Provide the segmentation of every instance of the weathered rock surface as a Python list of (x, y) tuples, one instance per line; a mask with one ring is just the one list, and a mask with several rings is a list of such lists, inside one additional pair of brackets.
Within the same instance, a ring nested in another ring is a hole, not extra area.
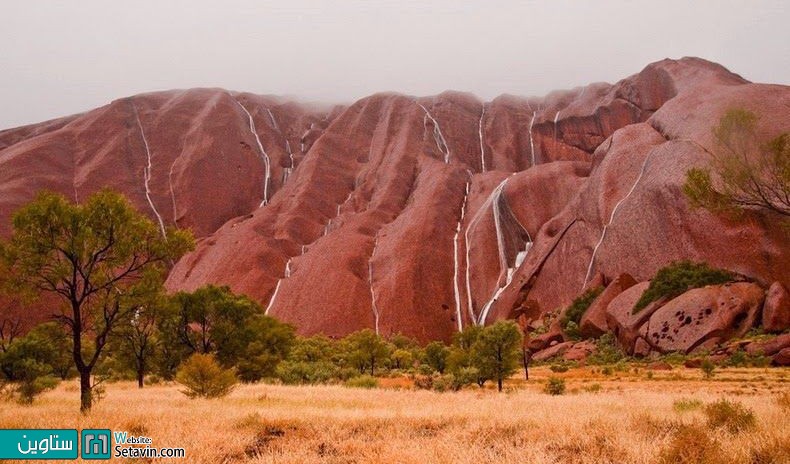
[(760, 355), (771, 356), (786, 348), (790, 348), (790, 334), (783, 334), (769, 340), (758, 342), (754, 342), (747, 345), (744, 348), (747, 353), (751, 355)]
[(606, 308), (606, 316), (607, 326), (617, 339), (621, 346), (629, 352), (633, 350), (634, 343), (639, 335), (639, 329), (648, 319), (657, 306), (652, 304), (636, 314), (633, 313), (634, 306), (644, 292), (649, 287), (649, 282), (641, 282), (630, 287), (615, 297)]
[(580, 329), (582, 337), (591, 338), (596, 338), (608, 331), (608, 325), (606, 319), (606, 314), (607, 308), (614, 298), (637, 283), (634, 278), (627, 274), (621, 274), (610, 283), (593, 302), (580, 320)]
[(729, 284), (710, 286), (690, 290), (666, 303), (655, 311), (640, 331), (643, 338), (656, 350), (663, 353), (670, 352), (680, 352), (687, 353), (700, 346), (712, 347), (721, 342), (733, 337), (743, 336), (758, 320), (765, 293), (757, 284), (742, 282)]
[[(302, 334), (323, 333), (337, 337), (362, 328), (373, 328), (383, 335), (399, 332), (424, 340), (449, 338), (460, 328), (512, 317), (533, 318), (565, 307), (585, 288), (628, 272), (637, 281), (649, 280), (659, 268), (678, 258), (705, 261), (763, 282), (790, 283), (790, 253), (786, 233), (768, 214), (749, 213), (738, 222), (689, 207), (681, 190), (687, 168), (702, 165), (715, 146), (710, 129), (726, 110), (736, 105), (759, 113), (758, 132), (767, 139), (787, 130), (790, 87), (750, 83), (718, 65), (696, 58), (660, 61), (615, 84), (599, 83), (538, 98), (502, 96), (485, 103), (470, 95), (451, 91), (426, 99), (379, 93), (346, 106), (319, 108), (272, 97), (210, 89), (162, 92), (129, 97), (83, 114), (0, 132), (0, 237), (9, 235), (11, 213), (46, 187), (77, 201), (108, 185), (126, 194), (135, 206), (164, 227), (191, 228), (200, 239), (196, 250), (177, 262), (166, 283), (169, 290), (190, 290), (209, 283), (225, 284), (258, 300), (269, 314), (295, 324)], [(637, 325), (623, 314), (621, 336), (633, 347)], [(601, 330), (601, 319), (590, 316), (589, 330)]]
[(779, 282), (774, 282), (768, 289), (766, 296), (762, 314), (762, 324), (765, 331), (770, 332), (781, 332), (790, 328), (790, 294), (784, 286)]
[(772, 360), (772, 364), (778, 366), (790, 366), (790, 348), (785, 348), (773, 356)]
[(535, 361), (544, 361), (556, 357), (561, 356), (571, 349), (575, 342), (567, 341), (569, 342), (562, 342), (544, 349), (534, 354), (531, 358)]

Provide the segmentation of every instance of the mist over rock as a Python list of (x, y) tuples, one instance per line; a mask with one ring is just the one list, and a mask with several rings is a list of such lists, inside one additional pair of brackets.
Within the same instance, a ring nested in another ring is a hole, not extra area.
[[(598, 83), (537, 98), (503, 95), (488, 103), (458, 91), (420, 98), (388, 93), (373, 95), (346, 106), (316, 106), (273, 97), (211, 89), (158, 92), (120, 99), (87, 113), (0, 132), (0, 235), (9, 235), (11, 213), (46, 188), (78, 201), (106, 186), (123, 192), (137, 208), (163, 227), (191, 228), (199, 239), (197, 249), (175, 264), (166, 283), (169, 290), (191, 290), (210, 283), (227, 285), (260, 301), (268, 314), (296, 325), (300, 333), (338, 336), (369, 327), (383, 335), (402, 333), (422, 340), (447, 339), (460, 328), (528, 314), (533, 318), (565, 307), (595, 279), (608, 283), (627, 273), (630, 282), (610, 291), (591, 326), (593, 333), (604, 329), (604, 308), (630, 297), (660, 268), (679, 258), (700, 261), (739, 273), (767, 288), (773, 282), (790, 289), (790, 248), (787, 231), (765, 214), (749, 213), (737, 221), (689, 207), (681, 188), (688, 168), (704, 165), (715, 144), (710, 129), (729, 108), (740, 107), (759, 114), (758, 132), (767, 139), (790, 129), (790, 86), (750, 83), (719, 65), (697, 58), (659, 61), (614, 84)], [(631, 346), (640, 336), (624, 305), (620, 323)]]

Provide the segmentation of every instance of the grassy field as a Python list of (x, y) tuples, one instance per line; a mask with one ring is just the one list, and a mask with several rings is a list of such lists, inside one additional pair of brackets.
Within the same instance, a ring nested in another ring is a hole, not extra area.
[[(557, 375), (545, 368), (534, 368), (529, 383), (513, 377), (504, 393), (474, 387), (454, 394), (411, 390), (407, 378), (383, 379), (378, 389), (358, 389), (339, 386), (315, 386), (243, 385), (221, 400), (191, 400), (180, 394), (178, 385), (158, 385), (139, 390), (131, 383), (108, 384), (105, 397), (88, 417), (79, 415), (77, 384), (69, 382), (41, 396), (32, 407), (9, 402), (0, 404), (0, 428), (107, 428), (152, 437), (154, 446), (186, 447), (187, 459), (173, 462), (218, 463), (248, 462), (267, 463), (637, 463), (672, 462), (733, 463), (790, 463), (790, 369), (724, 369), (711, 380), (704, 380), (699, 370), (677, 368), (671, 371), (655, 371), (649, 379), (647, 371), (633, 369), (604, 376), (597, 369), (579, 368)], [(738, 402), (754, 413), (754, 424), (738, 432), (711, 424), (704, 407), (722, 397)], [(550, 396), (542, 391), (549, 375), (565, 378), (568, 390), (561, 396)]]

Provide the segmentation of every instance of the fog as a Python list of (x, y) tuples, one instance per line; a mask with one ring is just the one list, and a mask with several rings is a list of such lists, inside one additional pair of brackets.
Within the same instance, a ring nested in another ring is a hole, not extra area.
[(751, 81), (790, 84), (790, 7), (787, 2), (725, 1), (696, 2), (544, 1), (331, 1), (213, 1), (191, 0), (117, 2), (104, 0), (54, 1), (4, 0), (0, 45), (0, 128), (6, 128), (87, 110), (127, 95), (170, 88), (217, 87), (263, 94), (285, 95), (307, 101), (348, 102), (379, 91), (395, 91), (416, 95), (432, 95), (448, 89), (468, 91), (488, 100), (502, 93), (536, 95), (598, 81), (612, 82), (638, 71), (648, 63), (667, 57), (698, 56), (720, 63)]

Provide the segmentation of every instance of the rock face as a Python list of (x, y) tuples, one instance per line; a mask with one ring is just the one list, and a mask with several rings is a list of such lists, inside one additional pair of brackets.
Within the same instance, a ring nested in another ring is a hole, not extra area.
[(764, 329), (768, 332), (781, 332), (790, 328), (790, 295), (785, 287), (779, 282), (774, 282), (769, 288), (767, 292), (762, 315), (762, 324)]
[[(383, 335), (399, 332), (424, 340), (447, 339), (464, 326), (517, 317), (533, 319), (564, 307), (594, 282), (607, 282), (625, 273), (642, 282), (652, 277), (659, 268), (678, 258), (705, 261), (763, 282), (790, 283), (790, 251), (785, 231), (766, 213), (749, 213), (739, 222), (689, 208), (681, 189), (687, 168), (704, 164), (708, 152), (716, 149), (710, 129), (727, 109), (738, 106), (760, 113), (759, 133), (768, 139), (789, 128), (790, 87), (750, 83), (718, 65), (696, 58), (660, 61), (615, 84), (600, 83), (539, 98), (499, 97), (488, 103), (455, 91), (424, 98), (379, 93), (346, 106), (320, 108), (279, 99), (214, 89), (162, 92), (121, 99), (91, 112), (0, 132), (0, 237), (10, 234), (10, 214), (46, 187), (78, 201), (104, 186), (117, 188), (161, 227), (191, 228), (200, 239), (196, 250), (176, 263), (166, 284), (170, 290), (190, 290), (209, 283), (225, 284), (258, 300), (269, 314), (295, 324), (301, 333), (340, 336), (362, 328), (373, 328)], [(631, 347), (639, 338), (638, 325), (622, 311), (612, 320)], [(613, 305), (634, 289), (621, 282), (604, 293)], [(602, 329), (601, 306), (586, 321), (591, 334)]]
[(640, 334), (654, 350), (664, 353), (669, 352), (680, 352), (687, 353), (698, 347), (712, 347), (720, 342), (736, 336), (743, 336), (759, 319), (760, 310), (764, 299), (764, 290), (755, 284), (741, 282), (693, 289), (669, 301), (654, 312), (646, 323), (640, 330)]
[(586, 338), (596, 338), (608, 331), (608, 325), (606, 319), (606, 312), (609, 305), (613, 299), (629, 288), (636, 284), (634, 278), (627, 274), (621, 274), (610, 283), (593, 302), (580, 320), (580, 327), (581, 335)]

